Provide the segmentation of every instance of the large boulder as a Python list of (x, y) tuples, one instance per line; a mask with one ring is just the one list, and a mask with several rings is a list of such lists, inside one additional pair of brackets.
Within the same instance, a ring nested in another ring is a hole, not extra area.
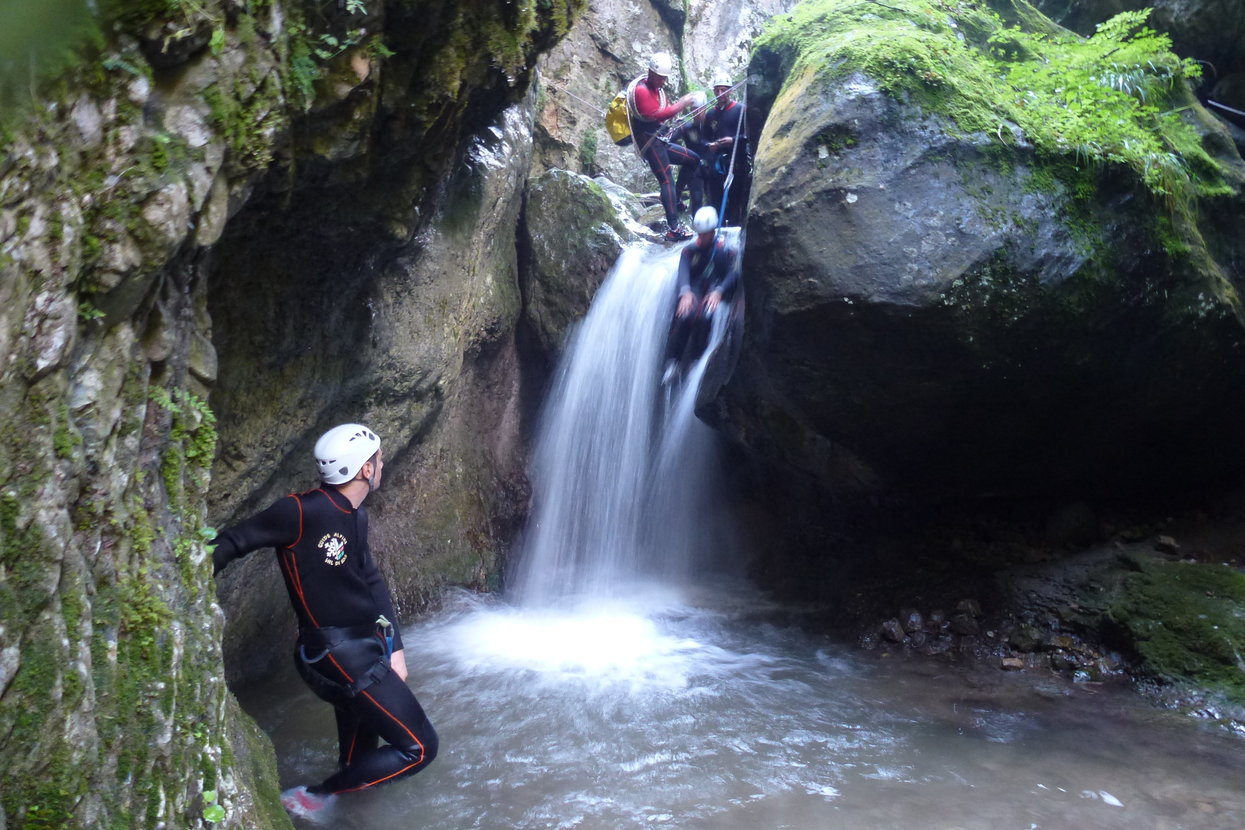
[[(749, 306), (747, 346), (718, 416), (742, 442), (841, 489), (896, 490), (927, 500), (1070, 490), (1098, 493), (1183, 486), (1239, 469), (1245, 450), (1239, 411), (1245, 404), (1245, 331), (1238, 289), (1244, 279), (1240, 223), (1245, 168), (1230, 142), (1188, 95), (1176, 60), (1155, 44), (1150, 59), (1176, 80), (1154, 85), (1184, 120), (1167, 119), (1162, 137), (1147, 132), (1152, 115), (1134, 116), (1136, 99), (1091, 81), (1097, 56), (1142, 48), (1121, 32), (1114, 43), (1008, 37), (987, 48), (1001, 21), (972, 11), (956, 17), (922, 0), (873, 5), (824, 0), (805, 4), (777, 24), (760, 46), (753, 73), (774, 81), (771, 112), (759, 145), (745, 266)], [(1023, 57), (1043, 48), (1059, 49), (1060, 76), (1045, 76)], [(1112, 125), (1135, 124), (1122, 139), (1076, 113), (1112, 111)], [(1012, 18), (1051, 32), (1054, 28), (1017, 3)], [(1147, 141), (1153, 152), (1129, 158), (1129, 150)], [(1061, 98), (1056, 90), (1080, 83), (1075, 95)]]

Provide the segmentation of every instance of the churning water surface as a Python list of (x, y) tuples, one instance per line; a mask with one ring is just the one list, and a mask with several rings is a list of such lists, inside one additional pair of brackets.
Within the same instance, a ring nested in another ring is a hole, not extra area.
[[(438, 617), (404, 629), (411, 684), (442, 738), (438, 760), (413, 779), (340, 797), (323, 824), (369, 830), (555, 828), (626, 830), (633, 828), (905, 828), (941, 830), (1205, 829), (1245, 828), (1245, 741), (1146, 705), (1124, 690), (993, 671), (970, 673), (940, 662), (861, 656), (804, 631), (794, 609), (777, 607), (739, 583), (704, 576), (730, 570), (732, 532), (717, 492), (716, 439), (691, 413), (704, 360), (688, 365), (683, 381), (661, 384), (663, 343), (673, 300), (675, 252), (636, 247), (621, 257), (572, 339), (545, 409), (533, 467), (533, 507), (507, 600), (457, 594)], [(276, 744), (283, 787), (317, 782), (331, 773), (336, 754), (333, 718), (290, 671), (284, 681), (243, 699)], [(724, 333), (720, 315), (710, 349)]]
[[(1220, 830), (1245, 827), (1245, 741), (1174, 713), (1153, 709), (1125, 690), (996, 672), (972, 674), (943, 663), (858, 655), (803, 632), (786, 612), (745, 591), (717, 585), (687, 597), (639, 589), (624, 602), (558, 611), (527, 610), (472, 596), (458, 596), (440, 617), (404, 630), (412, 685), (442, 737), (439, 758), (416, 778), (338, 799), (329, 825), (372, 830), (494, 828), (920, 828), (977, 830), (1102, 828)], [(243, 701), (275, 739), (283, 786), (314, 782), (330, 774), (336, 751), (331, 714), (290, 675), (285, 688)]]

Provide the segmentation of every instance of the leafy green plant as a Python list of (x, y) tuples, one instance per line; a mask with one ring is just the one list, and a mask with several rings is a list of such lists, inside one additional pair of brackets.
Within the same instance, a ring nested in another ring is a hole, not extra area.
[(1200, 75), (1200, 65), (1172, 54), (1170, 38), (1145, 26), (1150, 10), (1125, 12), (1101, 24), (1091, 37), (1083, 38), (1053, 25), (1022, 3), (992, 3), (1016, 12), (1023, 25), (1009, 27), (985, 0), (806, 0), (789, 14), (776, 17), (757, 41), (757, 48), (790, 67), (792, 74), (811, 72), (829, 83), (862, 72), (888, 94), (942, 116), (964, 133), (990, 136), (1009, 144), (1022, 137), (1046, 160), (1086, 169), (1118, 165), (1130, 169), (1175, 216), (1189, 217), (1196, 197), (1229, 193), (1220, 165), (1203, 149), (1199, 133), (1180, 114), (1194, 103), (1185, 85)]
[(589, 131), (585, 135), (579, 148), (579, 159), (582, 167), (585, 172), (591, 172), (595, 164), (598, 148), (597, 137), (594, 131)]
[(104, 312), (94, 306), (91, 302), (84, 300), (78, 304), (77, 312), (79, 319), (85, 322), (92, 322), (103, 318), (106, 316)]
[(1176, 84), (1201, 76), (1199, 64), (1173, 55), (1169, 38), (1144, 26), (1150, 9), (1122, 13), (1100, 25), (1090, 38), (1023, 31), (1016, 27), (1000, 30), (989, 38), (995, 69), (1003, 80), (1005, 101), (1013, 118), (1041, 151), (1059, 155), (1071, 153), (1079, 165), (1113, 163), (1125, 164), (1137, 173), (1152, 191), (1174, 206), (1192, 197), (1190, 169), (1176, 150), (1176, 144), (1197, 145), (1189, 137), (1172, 135), (1193, 132), (1175, 112), (1159, 109), (1170, 102)]
[(205, 790), (202, 794), (205, 803), (205, 807), (203, 813), (203, 819), (207, 822), (212, 823), (216, 823), (225, 819), (227, 815), (226, 811), (218, 802), (218, 794), (216, 790)]

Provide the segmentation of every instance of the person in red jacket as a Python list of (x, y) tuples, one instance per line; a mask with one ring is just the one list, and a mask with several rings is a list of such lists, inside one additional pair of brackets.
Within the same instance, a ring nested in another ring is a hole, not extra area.
[(323, 486), (279, 499), (267, 509), (221, 532), (212, 542), (214, 573), (258, 548), (274, 547), (300, 630), (293, 658), (299, 674), (316, 695), (335, 707), (339, 745), (338, 771), (316, 785), (296, 787), (281, 794), (283, 806), (294, 815), (319, 818), (337, 794), (361, 790), (418, 773), (437, 756), (439, 737), (406, 682), (407, 672), (401, 635), (393, 624), (396, 618), (391, 597), (368, 547), (368, 516), (361, 503), (380, 485), (383, 468), (379, 437), (364, 425), (344, 424), (327, 431), (315, 444), (314, 452)]
[(670, 103), (663, 88), (674, 67), (670, 54), (659, 52), (653, 55), (649, 63), (647, 75), (635, 79), (627, 87), (628, 113), (633, 136), (639, 154), (649, 165), (657, 180), (667, 225), (665, 237), (669, 241), (678, 241), (691, 238), (692, 232), (679, 223), (676, 180), (671, 170), (672, 165), (695, 167), (700, 164), (700, 157), (692, 150), (669, 142), (660, 135), (665, 122), (693, 105), (694, 96), (690, 93)]

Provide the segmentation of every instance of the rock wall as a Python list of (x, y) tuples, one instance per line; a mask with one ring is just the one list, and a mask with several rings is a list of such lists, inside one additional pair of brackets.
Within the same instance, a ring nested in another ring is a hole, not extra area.
[(796, 0), (693, 0), (680, 6), (655, 0), (638, 3), (603, 0), (593, 3), (564, 40), (541, 61), (541, 90), (537, 120), (537, 154), (535, 172), (556, 168), (601, 176), (639, 193), (657, 189), (651, 173), (637, 155), (634, 146), (618, 147), (611, 143), (603, 127), (604, 109), (612, 98), (631, 80), (644, 72), (651, 53), (666, 50), (677, 59), (677, 76), (669, 80), (668, 88), (680, 94), (693, 89), (707, 89), (714, 71), (722, 70), (742, 80), (754, 40), (767, 19), (790, 9)]
[[(5, 109), (6, 154), (0, 166), (0, 688), (0, 826), (289, 827), (277, 801), (272, 750), (227, 692), (220, 642), (223, 627), (204, 543), (208, 524), (304, 482), (304, 430), (348, 417), (369, 417), (388, 440), (394, 496), (416, 504), (422, 549), (395, 510), (375, 544), (407, 607), (444, 580), (485, 583), (492, 558), (525, 504), (516, 459), (513, 329), (519, 307), (513, 239), (528, 149), (521, 108), (507, 111), (504, 143), (482, 129), (524, 94), (534, 56), (564, 33), (578, 2), (488, 6), (370, 1), (323, 10), (301, 2), (171, 1), (145, 4), (108, 2), (76, 8), (82, 29), (70, 67), (3, 84), (6, 103), (34, 88), (36, 98)], [(432, 549), (427, 567), (395, 568), (391, 551)], [(474, 232), (498, 239), (497, 246), (462, 243)], [(371, 377), (350, 377), (354, 368), (386, 361)], [(447, 185), (442, 172), (457, 160), (467, 168)], [(309, 361), (298, 347), (330, 343)], [(208, 508), (218, 432), (223, 436)], [(234, 328), (254, 320), (259, 333)]]

